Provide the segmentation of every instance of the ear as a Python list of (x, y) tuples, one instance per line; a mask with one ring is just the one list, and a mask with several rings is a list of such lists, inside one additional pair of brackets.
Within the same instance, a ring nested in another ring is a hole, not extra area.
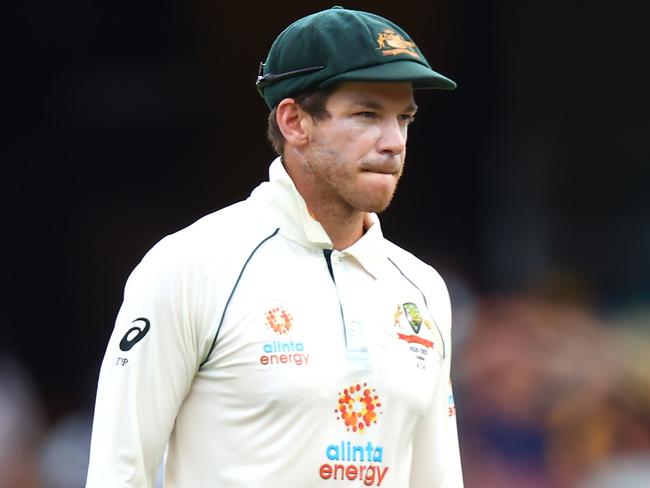
[(294, 146), (300, 146), (309, 141), (310, 130), (313, 123), (311, 117), (298, 106), (294, 99), (286, 98), (279, 103), (276, 109), (276, 120), (279, 128), (287, 143)]

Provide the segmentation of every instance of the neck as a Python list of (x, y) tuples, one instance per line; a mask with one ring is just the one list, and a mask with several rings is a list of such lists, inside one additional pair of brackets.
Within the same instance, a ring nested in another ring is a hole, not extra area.
[(324, 190), (321, 185), (315, 184), (314, 180), (308, 172), (302, 171), (295, 171), (292, 164), (284, 160), (284, 165), (295, 186), (305, 201), (311, 216), (321, 224), (332, 242), (334, 249), (341, 250), (350, 246), (362, 237), (367, 216), (367, 212), (358, 210), (352, 207), (331, 191)]
[(310, 202), (306, 200), (307, 205), (311, 215), (322, 225), (332, 242), (334, 249), (338, 250), (342, 250), (349, 247), (362, 237), (364, 232), (364, 224), (366, 216), (365, 212), (342, 213), (333, 205), (319, 205), (314, 202)]

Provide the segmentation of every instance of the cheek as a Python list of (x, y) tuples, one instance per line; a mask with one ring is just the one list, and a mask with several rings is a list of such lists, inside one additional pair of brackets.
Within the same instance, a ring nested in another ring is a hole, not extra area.
[(380, 132), (377, 128), (369, 125), (360, 123), (354, 120), (349, 120), (344, 123), (338, 124), (335, 129), (329, 132), (329, 138), (332, 143), (340, 147), (348, 149), (354, 147), (369, 146), (373, 146)]

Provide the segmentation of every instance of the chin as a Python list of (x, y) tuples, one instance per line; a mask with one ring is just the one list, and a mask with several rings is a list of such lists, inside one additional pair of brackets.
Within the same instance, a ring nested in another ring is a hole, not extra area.
[(395, 183), (390, 185), (382, 185), (370, 190), (365, 199), (366, 207), (367, 207), (366, 211), (370, 212), (381, 213), (390, 205), (396, 189)]
[(389, 206), (390, 205), (390, 201), (386, 202), (383, 202), (380, 204), (375, 205), (366, 210), (368, 212), (373, 212), (379, 214), (386, 210)]
[(381, 195), (378, 199), (378, 195), (375, 194), (365, 199), (361, 202), (358, 202), (357, 208), (366, 212), (380, 213), (387, 209), (390, 204), (392, 200), (392, 193), (388, 196)]

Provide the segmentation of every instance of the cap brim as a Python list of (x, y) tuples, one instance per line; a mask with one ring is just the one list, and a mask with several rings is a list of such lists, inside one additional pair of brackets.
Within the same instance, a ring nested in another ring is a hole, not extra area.
[(456, 88), (456, 83), (450, 79), (417, 62), (406, 60), (398, 60), (387, 63), (358, 69), (343, 73), (328, 79), (319, 85), (324, 88), (334, 84), (349, 81), (390, 82), (412, 82), (414, 89), (435, 89), (452, 90)]

